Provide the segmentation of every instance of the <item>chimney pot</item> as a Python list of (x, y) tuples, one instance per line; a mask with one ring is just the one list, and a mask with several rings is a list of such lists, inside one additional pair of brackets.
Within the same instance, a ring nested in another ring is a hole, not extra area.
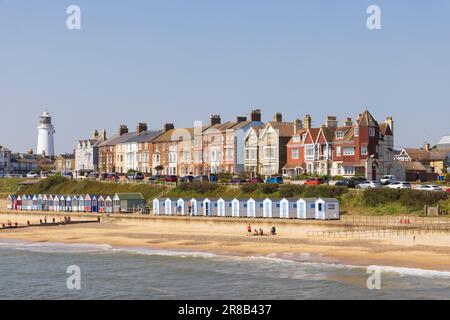
[(211, 126), (219, 124), (221, 124), (221, 119), (220, 115), (216, 114), (215, 115), (211, 115), (210, 121), (211, 125)]
[(310, 115), (309, 114), (305, 116), (304, 121), (304, 128), (307, 129), (311, 129), (312, 121), (312, 119)]
[(352, 118), (348, 117), (344, 120), (344, 126), (351, 126), (353, 125)]
[(166, 123), (164, 126), (164, 131), (166, 132), (171, 130), (174, 129), (174, 124), (172, 123)]
[(242, 116), (238, 116), (236, 119), (236, 123), (237, 121), (238, 123), (247, 121), (247, 117)]
[(261, 122), (262, 117), (261, 116), (261, 110), (259, 109), (255, 109), (251, 111), (250, 116), (250, 120), (256, 122)]
[(121, 136), (128, 133), (128, 127), (125, 125), (120, 125), (119, 130), (119, 135)]
[(147, 131), (148, 127), (147, 128), (147, 123), (139, 123), (137, 127), (137, 133), (140, 134), (146, 131)]
[(282, 122), (282, 114), (280, 113), (276, 113), (273, 118), (273, 122)]

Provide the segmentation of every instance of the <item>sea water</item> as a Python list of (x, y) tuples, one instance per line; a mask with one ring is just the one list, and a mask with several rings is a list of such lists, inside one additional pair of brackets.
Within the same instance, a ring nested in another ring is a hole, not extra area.
[[(381, 289), (367, 289), (367, 279), (370, 275), (365, 267), (317, 262), (305, 255), (299, 256), (294, 255), (247, 257), (224, 256), (199, 252), (182, 252), (136, 248), (123, 248), (106, 245), (43, 243), (32, 243), (10, 240), (0, 240), (0, 299), (184, 299), (354, 299), (450, 299), (450, 272), (390, 267), (381, 267), (380, 281)], [(72, 275), (67, 273), (68, 266), (79, 266), (81, 290), (68, 290), (67, 279)]]

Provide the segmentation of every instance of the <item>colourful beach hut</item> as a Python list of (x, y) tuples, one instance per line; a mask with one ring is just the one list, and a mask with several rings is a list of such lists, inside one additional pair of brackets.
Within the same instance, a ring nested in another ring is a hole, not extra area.
[(43, 198), (41, 194), (40, 193), (37, 197), (37, 209), (38, 211), (42, 211), (43, 203)]
[(19, 195), (18, 194), (16, 201), (16, 210), (22, 210), (22, 197)]
[(45, 193), (42, 198), (42, 209), (43, 211), (47, 211), (48, 209), (48, 197)]
[(73, 208), (72, 203), (72, 195), (71, 197), (70, 195), (66, 197), (66, 212), (72, 212)]
[(111, 197), (110, 196), (107, 196), (106, 200), (105, 198), (105, 213), (109, 214), (113, 213), (113, 201)]
[(60, 209), (60, 204), (59, 199), (60, 201), (60, 197), (61, 196), (57, 195), (53, 198), (53, 207), (54, 211), (58, 211), (59, 213)]
[(92, 212), (92, 197), (90, 195), (86, 195), (84, 199), (84, 211), (87, 212)]
[(49, 195), (47, 198), (47, 211), (53, 211), (53, 195)]
[(27, 199), (26, 195), (22, 195), (21, 198), (20, 205), (20, 209), (23, 211), (27, 210)]
[(32, 200), (32, 206), (31, 210), (36, 211), (38, 210), (38, 200), (37, 195), (33, 195)]
[(31, 195), (27, 195), (27, 209), (28, 211), (32, 211), (33, 209), (33, 197)]
[(72, 211), (74, 212), (78, 212), (79, 208), (79, 203), (78, 196), (74, 195), (73, 197), (72, 195)]
[(339, 206), (339, 202), (337, 199), (333, 198), (320, 198), (316, 200), (315, 211), (315, 218), (319, 220), (336, 220), (340, 219)]
[(91, 203), (91, 212), (96, 213), (98, 212), (98, 200), (96, 195), (94, 195), (90, 198), (92, 198)]
[(85, 212), (85, 197), (81, 195), (78, 198), (78, 212)]
[(97, 205), (98, 213), (105, 213), (105, 198), (103, 196), (99, 196), (98, 200), (97, 201)]
[(65, 212), (67, 210), (66, 205), (66, 199), (64, 195), (61, 195), (59, 198), (59, 211), (61, 212)]

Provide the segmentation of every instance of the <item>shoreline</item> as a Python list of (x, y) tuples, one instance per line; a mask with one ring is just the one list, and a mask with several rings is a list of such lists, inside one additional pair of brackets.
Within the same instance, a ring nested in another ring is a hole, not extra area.
[[(246, 228), (248, 221), (215, 221), (199, 219), (169, 219), (147, 219), (142, 221), (135, 219), (111, 219), (98, 224), (56, 226), (44, 227), (32, 227), (21, 229), (0, 229), (0, 239), (11, 239), (24, 240), (34, 243), (55, 243), (109, 245), (113, 247), (142, 248), (157, 250), (185, 251), (209, 253), (227, 256), (248, 257), (305, 257), (315, 262), (362, 266), (383, 266), (442, 271), (450, 271), (450, 234), (426, 235), (417, 235), (415, 245), (411, 236), (395, 236), (362, 238), (311, 238), (307, 236), (308, 231), (331, 230), (336, 227), (318, 224), (276, 223), (278, 236), (247, 236)], [(253, 228), (262, 228), (268, 232), (274, 221), (251, 221)], [(4, 223), (12, 215), (0, 213), (0, 223)], [(22, 220), (32, 219), (23, 215)], [(41, 215), (33, 218), (40, 219)]]

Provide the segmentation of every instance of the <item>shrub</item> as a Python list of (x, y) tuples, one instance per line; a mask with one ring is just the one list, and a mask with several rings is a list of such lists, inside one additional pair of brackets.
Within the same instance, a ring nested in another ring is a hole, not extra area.
[(182, 192), (195, 192), (199, 193), (204, 194), (212, 192), (216, 189), (217, 189), (218, 185), (208, 182), (195, 182), (191, 183), (181, 183), (175, 188)]
[(297, 196), (299, 196), (305, 192), (306, 186), (302, 185), (290, 184), (281, 185), (279, 191), (280, 197), (287, 198), (289, 198)]
[(396, 202), (408, 208), (417, 209), (421, 209), (425, 205), (437, 205), (441, 201), (449, 200), (449, 194), (442, 192), (429, 192), (414, 190), (387, 189), (381, 188), (383, 189), (368, 189), (363, 192), (363, 203), (368, 206), (374, 207)]
[(348, 192), (348, 190), (346, 187), (334, 186), (322, 185), (318, 185), (320, 186), (310, 186), (305, 188), (305, 190), (302, 195), (303, 197), (326, 198), (338, 198), (342, 196), (344, 194)]
[(258, 185), (256, 184), (242, 184), (240, 187), (240, 191), (245, 194), (249, 194), (254, 192), (258, 189)]
[(280, 187), (278, 184), (262, 184), (260, 188), (262, 193), (266, 194), (270, 194), (274, 193), (278, 191)]
[(45, 193), (52, 189), (61, 184), (63, 184), (69, 180), (60, 175), (55, 175), (49, 177), (45, 179), (40, 182), (37, 188), (37, 193), (40, 194)]

